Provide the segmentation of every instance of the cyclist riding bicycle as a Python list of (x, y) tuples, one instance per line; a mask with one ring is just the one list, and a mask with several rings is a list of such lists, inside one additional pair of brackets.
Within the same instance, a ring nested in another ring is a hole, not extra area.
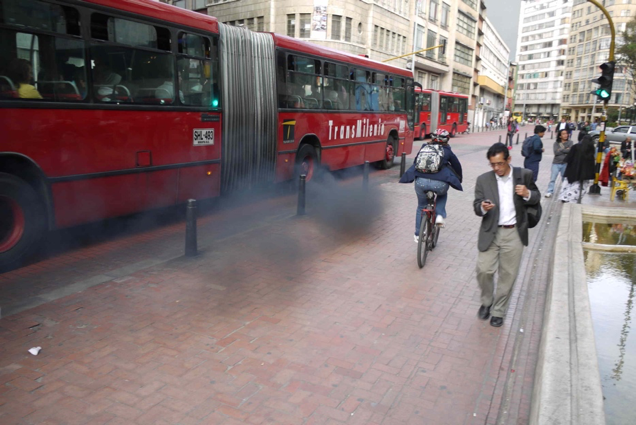
[(450, 135), (447, 130), (439, 129), (431, 135), (432, 139), (430, 143), (423, 144), (415, 159), (413, 164), (400, 179), (400, 183), (408, 183), (415, 182), (415, 190), (418, 200), (415, 224), (415, 242), (418, 242), (420, 225), (422, 217), (421, 211), (427, 206), (426, 192), (431, 191), (437, 193), (436, 213), (437, 211), (436, 224), (443, 228), (447, 214), (446, 210), (447, 194), (449, 186), (460, 191), (464, 191), (461, 185), (462, 179), (462, 167), (457, 157), (452, 151), (449, 145)]

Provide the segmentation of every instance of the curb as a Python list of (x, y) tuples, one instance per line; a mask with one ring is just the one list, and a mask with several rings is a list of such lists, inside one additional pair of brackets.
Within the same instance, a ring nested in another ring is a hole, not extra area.
[(566, 261), (554, 259), (552, 267), (552, 274), (545, 307), (544, 323), (534, 385), (529, 424), (557, 424), (600, 425), (605, 424), (603, 397), (587, 286), (582, 244), (582, 205), (566, 203), (563, 207), (555, 245), (555, 253), (566, 254)]

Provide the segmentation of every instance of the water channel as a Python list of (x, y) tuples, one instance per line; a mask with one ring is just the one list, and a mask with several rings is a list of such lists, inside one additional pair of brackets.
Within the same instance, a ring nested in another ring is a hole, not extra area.
[[(607, 425), (636, 424), (636, 342), (636, 335), (630, 334), (636, 314), (634, 307), (636, 292), (636, 252), (605, 252), (600, 246), (636, 246), (636, 225), (593, 223), (583, 223), (584, 233), (583, 237), (588, 249), (584, 249), (587, 279), (604, 401), (606, 421)], [(591, 249), (589, 243), (601, 245)]]

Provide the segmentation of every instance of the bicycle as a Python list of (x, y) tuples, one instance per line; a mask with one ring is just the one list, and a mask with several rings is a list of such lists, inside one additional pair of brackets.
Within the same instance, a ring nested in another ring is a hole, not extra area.
[[(422, 217), (419, 232), (417, 255), (417, 259), (419, 268), (423, 268), (426, 262), (428, 252), (434, 249), (437, 244), (440, 230), (440, 226), (435, 225), (436, 217), (436, 200), (437, 196), (435, 192), (431, 191), (427, 191), (426, 196), (428, 200), (428, 206), (421, 211)], [(427, 217), (423, 217), (425, 213)]]

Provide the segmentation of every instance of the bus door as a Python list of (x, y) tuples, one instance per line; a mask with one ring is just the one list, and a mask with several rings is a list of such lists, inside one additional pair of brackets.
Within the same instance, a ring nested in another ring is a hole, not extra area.
[(440, 125), (446, 125), (447, 123), (448, 114), (449, 110), (449, 101), (450, 99), (446, 96), (440, 96), (440, 104), (439, 121)]

